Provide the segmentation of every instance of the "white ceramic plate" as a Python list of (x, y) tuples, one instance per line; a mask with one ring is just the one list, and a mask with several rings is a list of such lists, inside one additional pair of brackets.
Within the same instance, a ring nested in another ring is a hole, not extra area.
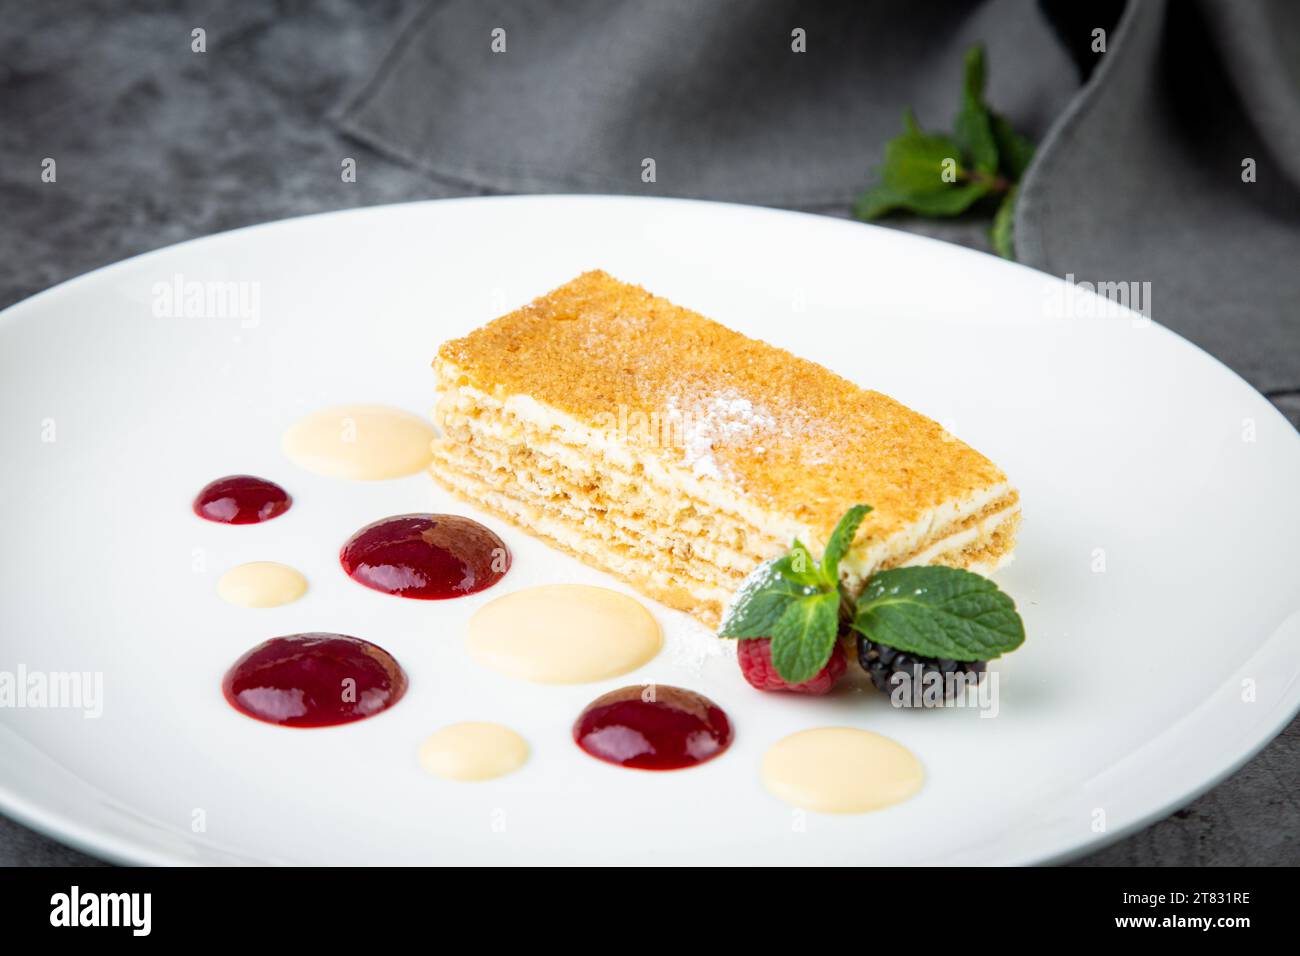
[[(0, 551), (0, 671), (103, 672), (102, 717), (67, 709), (0, 709), (0, 809), (90, 852), (120, 861), (341, 863), (557, 862), (1026, 863), (1078, 855), (1170, 811), (1231, 772), (1283, 727), (1300, 702), (1300, 580), (1294, 572), (1294, 537), (1300, 526), (1300, 437), (1268, 403), (1212, 357), (1131, 313), (1093, 315), (1100, 299), (1064, 296), (1059, 280), (961, 248), (859, 224), (749, 207), (626, 198), (539, 197), (433, 202), (324, 215), (241, 230), (154, 252), (68, 282), (0, 316), (0, 405), (5, 545)], [(356, 586), (337, 567), (337, 548), (351, 532), (379, 516), (421, 510), (470, 511), (422, 478), (352, 484), (304, 473), (279, 454), (280, 432), (301, 414), (335, 402), (384, 402), (423, 413), (432, 404), (429, 362), (439, 343), (596, 266), (881, 390), (936, 418), (1001, 465), (1022, 490), (1025, 517), (1017, 561), (998, 576), (1025, 615), (1027, 644), (999, 663), (999, 710), (896, 711), (872, 691), (817, 700), (758, 694), (742, 681), (730, 652), (686, 616), (652, 604), (668, 641), (660, 657), (623, 679), (572, 688), (525, 685), (474, 666), (462, 647), (466, 618), (487, 599), (541, 581), (616, 583), (487, 516), (515, 552), (515, 568), (497, 589), (453, 602), (404, 601)], [(392, 651), (410, 674), (410, 692), (396, 708), (368, 721), (319, 731), (276, 728), (237, 715), (218, 690), (226, 665), (264, 637), (316, 629), (360, 635)], [(759, 785), (760, 756), (781, 735), (825, 724), (853, 724), (895, 737), (923, 760), (929, 780), (916, 799), (877, 814), (838, 817), (792, 812)], [(690, 687), (715, 699), (735, 720), (736, 742), (722, 758), (687, 771), (654, 775), (598, 763), (572, 745), (569, 727), (583, 704), (614, 687), (647, 680)], [(498, 720), (524, 733), (534, 754), (522, 772), (490, 782), (464, 785), (427, 777), (415, 763), (417, 743), (437, 726), (465, 719)], [(296, 498), (288, 515), (260, 526), (214, 526), (189, 513), (191, 496), (212, 477), (246, 471), (282, 482)], [(228, 606), (215, 596), (216, 577), (232, 563), (283, 560), (306, 572), (312, 589), (300, 603), (260, 612)], [(156, 284), (241, 281), (260, 296), (256, 317), (168, 317)]]

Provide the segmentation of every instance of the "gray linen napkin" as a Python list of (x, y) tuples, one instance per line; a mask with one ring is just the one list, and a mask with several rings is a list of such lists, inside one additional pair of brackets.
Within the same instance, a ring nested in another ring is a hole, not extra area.
[[(342, 111), (341, 128), (367, 143), (443, 177), (502, 191), (611, 192), (697, 197), (799, 207), (844, 206), (863, 188), (883, 142), (900, 131), (903, 107), (913, 106), (923, 121), (946, 127), (956, 108), (963, 52), (974, 42), (986, 42), (992, 65), (989, 96), (1028, 133), (1042, 134), (1079, 85), (1068, 56), (1052, 39), (1051, 29), (1026, 0), (927, 0), (923, 3), (801, 3), (784, 0), (661, 0), (657, 2), (453, 0), (431, 4), (414, 19), (373, 79)], [(505, 30), (505, 52), (492, 52), (492, 30)], [(655, 183), (642, 182), (645, 158), (655, 159)], [(807, 53), (793, 52), (795, 29), (805, 30)]]
[[(1300, 4), (1282, 0), (1202, 0), (1173, 4), (1160, 0), (1135, 0), (1129, 7), (1092, 79), (1053, 128), (1022, 185), (1015, 225), (1016, 254), (1022, 261), (1049, 272), (1089, 281), (1151, 283), (1151, 317), (1202, 346), (1267, 394), (1280, 399), (1300, 387)], [(1243, 182), (1243, 161), (1255, 160), (1255, 182)]]
[[(990, 103), (1041, 145), (1023, 185), (1015, 226), (1018, 257), (1031, 266), (1081, 281), (1151, 283), (1151, 316), (1197, 342), (1284, 403), (1300, 381), (1300, 5), (1283, 0), (1133, 0), (1107, 38), (1099, 66), (1082, 90), (1068, 51), (1087, 50), (1095, 26), (1110, 27), (1104, 7), (1020, 0), (831, 3), (666, 1), (662, 2), (447, 0), (421, 10), (371, 81), (339, 113), (342, 130), (439, 178), (493, 191), (598, 191), (701, 197), (846, 213), (907, 106), (914, 106), (924, 126), (946, 128), (955, 109), (963, 51), (977, 41), (988, 48)], [(972, 235), (903, 219), (903, 226), (967, 242)], [(790, 49), (795, 28), (806, 30), (806, 53)], [(1256, 182), (1243, 183), (1241, 162), (1256, 162)], [(504, 29), (505, 52), (492, 52), (492, 30)], [(645, 158), (655, 159), (655, 182), (641, 180)]]

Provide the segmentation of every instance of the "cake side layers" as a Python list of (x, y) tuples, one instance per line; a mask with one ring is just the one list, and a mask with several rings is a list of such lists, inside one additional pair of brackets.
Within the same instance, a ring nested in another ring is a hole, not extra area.
[[(686, 568), (663, 553), (647, 556), (642, 548), (632, 547), (623, 536), (611, 534), (611, 526), (566, 515), (546, 500), (503, 489), (483, 480), (477, 472), (437, 455), (430, 467), (431, 477), (461, 498), (500, 516), (596, 568), (618, 576), (651, 597), (692, 614), (709, 627), (714, 627), (741, 578), (733, 573), (698, 562)], [(979, 525), (957, 531), (927, 548), (924, 554), (901, 556), (889, 566), (923, 563), (961, 567), (987, 575), (1009, 559), (1020, 512), (1014, 506), (980, 520)], [(656, 539), (653, 529), (639, 540), (643, 543)]]
[[(452, 384), (463, 380), (455, 366), (440, 362), (437, 367), (442, 393), (435, 414), (447, 442), (471, 447), (480, 454), (491, 448), (502, 465), (512, 453), (523, 456), (515, 465), (526, 472), (537, 466), (528, 463), (527, 455), (542, 455), (547, 469), (565, 475), (569, 488), (600, 487), (605, 499), (618, 500), (628, 497), (629, 486), (644, 494), (637, 507), (650, 513), (660, 523), (677, 527), (684, 539), (702, 531), (712, 539), (712, 547), (724, 546), (751, 565), (781, 552), (796, 537), (820, 549), (818, 530), (782, 515), (765, 512), (731, 485), (693, 475), (643, 443), (627, 442), (617, 428), (593, 428), (568, 415), (525, 396), (496, 397), (473, 386)], [(1018, 506), (1018, 494), (1004, 482), (921, 512), (913, 524), (898, 527), (892, 535), (860, 535), (843, 569), (851, 588), (874, 569), (909, 558), (976, 517)], [(683, 512), (692, 516), (685, 525), (680, 518)]]
[[(758, 533), (758, 525), (771, 519), (717, 482), (703, 481), (646, 454), (646, 449), (617, 442), (617, 435), (587, 427), (568, 416), (517, 395), (499, 399), (465, 384), (455, 388), (456, 370), (439, 364), (443, 392), (435, 414), (444, 436), (435, 446), (434, 477), (461, 496), (477, 502), (598, 567), (613, 572), (650, 595), (713, 624), (732, 591), (753, 565), (784, 550), (792, 536), (807, 536), (806, 528), (786, 526), (784, 538)], [(854, 591), (871, 569), (909, 563), (941, 563), (989, 571), (1009, 552), (1020, 510), (1014, 489), (1004, 487), (962, 503), (951, 502), (888, 539), (859, 543), (854, 560), (844, 563), (846, 583)]]
[(429, 470), (432, 478), (455, 495), (508, 521), (589, 565), (623, 580), (644, 594), (669, 606), (690, 613), (709, 627), (717, 627), (722, 612), (734, 589), (734, 585), (685, 579), (666, 571), (661, 563), (636, 559), (609, 547), (604, 539), (588, 534), (580, 527), (514, 496), (500, 492), (471, 474), (453, 469), (435, 459)]

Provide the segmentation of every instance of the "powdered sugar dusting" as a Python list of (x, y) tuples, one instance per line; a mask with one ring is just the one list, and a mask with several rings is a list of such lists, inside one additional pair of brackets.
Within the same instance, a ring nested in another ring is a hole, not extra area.
[(688, 670), (698, 677), (715, 662), (730, 663), (725, 669), (729, 673), (734, 673), (737, 641), (719, 639), (712, 631), (695, 621), (691, 621), (682, 628), (668, 636), (665, 641), (666, 651), (673, 663)]
[(728, 389), (689, 400), (679, 395), (670, 395), (666, 404), (666, 418), (672, 429), (674, 438), (683, 451), (684, 462), (696, 478), (723, 479), (733, 477), (723, 469), (713, 453), (720, 446), (742, 443), (775, 426), (775, 418), (768, 412), (734, 390)]

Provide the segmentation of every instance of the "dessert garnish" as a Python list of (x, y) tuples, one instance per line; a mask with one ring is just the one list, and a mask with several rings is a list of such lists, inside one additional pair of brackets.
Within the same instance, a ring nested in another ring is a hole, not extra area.
[(259, 523), (277, 517), (288, 510), (293, 501), (285, 489), (273, 482), (253, 476), (241, 474), (228, 476), (212, 481), (199, 492), (193, 503), (194, 513), (207, 520), (219, 523), (238, 524)]
[(574, 741), (588, 754), (604, 761), (632, 768), (650, 770), (672, 770), (693, 766), (716, 757), (729, 746), (734, 732), (725, 712), (707, 697), (683, 688), (652, 684), (624, 687), (599, 697), (585, 708), (573, 727)]
[(510, 567), (511, 557), (504, 543), (493, 531), (476, 521), (462, 516), (442, 514), (408, 514), (381, 519), (359, 530), (345, 543), (340, 553), (340, 561), (345, 572), (356, 581), (375, 590), (403, 597), (428, 600), (459, 597), (480, 591), (498, 582)]
[(826, 664), (809, 680), (793, 684), (785, 680), (776, 670), (772, 662), (771, 651), (771, 640), (766, 637), (740, 640), (738, 648), (738, 658), (743, 676), (755, 688), (766, 691), (785, 691), (814, 695), (824, 695), (831, 691), (847, 669), (845, 654), (837, 641)]
[(242, 713), (265, 722), (293, 727), (322, 727), (352, 722), (372, 716), (396, 704), (407, 690), (407, 677), (397, 662), (385, 649), (359, 638), (333, 633), (305, 633), (272, 638), (249, 650), (232, 665), (223, 679), (223, 692), (228, 702)]
[(796, 539), (787, 553), (759, 565), (742, 584), (719, 629), (719, 637), (768, 642), (766, 655), (784, 687), (754, 679), (766, 673), (753, 665), (755, 651), (741, 647), (740, 663), (747, 679), (761, 689), (776, 689), (823, 693), (833, 684), (841, 634), (856, 632), (860, 662), (879, 689), (887, 689), (889, 676), (900, 671), (932, 669), (945, 674), (961, 669), (973, 673), (982, 672), (985, 662), (1018, 648), (1024, 639), (1023, 624), (1012, 599), (986, 578), (966, 570), (942, 566), (897, 567), (871, 574), (856, 596), (842, 582), (839, 568), (871, 506), (858, 504), (844, 513), (829, 537), (820, 563), (814, 560), (808, 548)]

